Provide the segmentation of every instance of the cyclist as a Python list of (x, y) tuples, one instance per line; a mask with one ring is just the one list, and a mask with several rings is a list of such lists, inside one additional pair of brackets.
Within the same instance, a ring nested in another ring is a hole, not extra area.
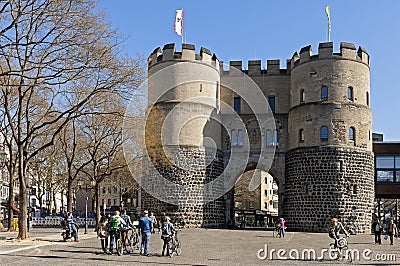
[(121, 229), (125, 234), (122, 234), (122, 243), (124, 244), (125, 250), (126, 248), (126, 239), (129, 239), (128, 232), (130, 227), (134, 230), (135, 230), (135, 226), (133, 224), (129, 215), (127, 215), (127, 213), (126, 209), (124, 210), (123, 211), (123, 215), (122, 213), (121, 218), (125, 221), (126, 225)]
[(120, 213), (119, 211), (115, 211), (114, 216), (111, 217), (111, 220), (109, 228), (110, 229), (109, 233), (110, 237), (110, 252), (112, 255), (113, 249), (113, 248), (116, 236), (118, 236), (119, 233), (120, 235), (120, 230), (126, 225), (125, 220), (120, 217)]
[(170, 217), (166, 216), (166, 221), (161, 225), (162, 231), (161, 239), (163, 239), (163, 245), (162, 256), (164, 256), (165, 248), (167, 248), (167, 254), (165, 255), (170, 256), (169, 251), (168, 244), (170, 240), (175, 241), (172, 239), (175, 231), (176, 231), (173, 225), (170, 221)]
[(343, 232), (348, 238), (349, 234), (345, 229), (342, 223), (338, 221), (338, 219), (333, 217), (331, 226), (329, 230), (329, 237), (333, 238), (335, 241), (334, 247), (335, 249), (338, 247), (337, 242), (340, 237), (340, 232), (343, 231)]
[(78, 235), (78, 226), (76, 222), (73, 217), (72, 213), (70, 212), (69, 212), (67, 217), (66, 220), (68, 227), (69, 231), (73, 233), (74, 239), (75, 242), (79, 242)]

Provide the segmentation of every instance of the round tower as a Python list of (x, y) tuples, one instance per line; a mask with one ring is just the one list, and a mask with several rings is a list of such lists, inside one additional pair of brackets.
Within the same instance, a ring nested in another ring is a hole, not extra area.
[(286, 157), (286, 169), (284, 207), (283, 213), (287, 218), (288, 226), (294, 230), (320, 232), (326, 231), (330, 223), (331, 218), (337, 217), (354, 232), (363, 233), (369, 231), (374, 197), (374, 164), (371, 133), (372, 127), (372, 116), (369, 104), (370, 86), (370, 79), (369, 56), (363, 48), (356, 49), (353, 44), (341, 43), (340, 48), (340, 53), (333, 53), (333, 42), (319, 44), (317, 55), (312, 55), (311, 46), (302, 48), (299, 56), (296, 52), (291, 60), (290, 101), (290, 108), (288, 116), (289, 145)]
[[(181, 222), (188, 227), (215, 227), (225, 224), (225, 201), (221, 198), (210, 200), (212, 192), (205, 191), (204, 185), (215, 180), (214, 191), (223, 190), (223, 183), (215, 181), (223, 171), (223, 155), (221, 149), (221, 129), (218, 122), (219, 108), (220, 78), (219, 61), (207, 48), (201, 48), (200, 53), (196, 54), (194, 45), (182, 44), (182, 52), (176, 52), (174, 44), (166, 44), (163, 49), (158, 48), (148, 57), (148, 105), (149, 113), (146, 123), (146, 148), (151, 161), (156, 170), (148, 174), (141, 184), (144, 190), (142, 197), (142, 209), (148, 209), (158, 213), (165, 212), (176, 221)], [(157, 176), (161, 176), (169, 183), (164, 185), (158, 181)]]

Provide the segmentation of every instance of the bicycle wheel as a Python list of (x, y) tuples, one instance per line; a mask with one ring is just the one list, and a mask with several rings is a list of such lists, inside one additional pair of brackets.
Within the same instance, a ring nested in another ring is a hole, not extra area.
[(173, 242), (173, 240), (170, 240), (168, 244), (169, 254), (169, 255), (172, 259), (175, 250), (175, 246)]
[(348, 250), (347, 246), (343, 248), (342, 248), (341, 252), (342, 258), (348, 261), (348, 262), (352, 262), (353, 260), (353, 256), (352, 258), (353, 253)]
[(179, 239), (176, 239), (176, 253), (179, 257), (181, 254), (181, 244)]
[(123, 255), (123, 245), (121, 239), (117, 239), (116, 242), (116, 249), (117, 253), (119, 256)]
[(275, 238), (279, 237), (279, 231), (275, 229), (273, 231), (273, 237)]
[(131, 236), (130, 238), (132, 243), (132, 246), (137, 248), (138, 250), (139, 248), (139, 237), (137, 233), (135, 231)]
[(128, 232), (124, 232), (124, 246), (127, 253), (129, 254), (133, 252), (133, 248), (132, 243), (130, 239), (130, 237), (128, 237)]
[(328, 250), (330, 259), (334, 260), (338, 260), (339, 259), (341, 255), (338, 248), (335, 248), (335, 243), (330, 243), (329, 248)]

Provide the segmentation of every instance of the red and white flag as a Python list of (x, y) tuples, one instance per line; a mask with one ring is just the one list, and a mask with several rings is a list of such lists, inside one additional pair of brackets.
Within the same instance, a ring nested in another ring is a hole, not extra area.
[(176, 16), (174, 26), (175, 31), (178, 35), (183, 36), (183, 9), (181, 10), (176, 10)]

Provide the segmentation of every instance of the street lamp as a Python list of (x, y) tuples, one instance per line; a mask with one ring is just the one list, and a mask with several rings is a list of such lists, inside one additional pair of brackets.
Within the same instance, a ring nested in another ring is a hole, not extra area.
[(30, 195), (32, 187), (33, 186), (27, 185), (26, 184), (26, 188), (28, 193), (28, 220), (27, 218), (28, 233), (30, 230), (30, 221), (31, 205), (31, 193)]
[[(88, 189), (92, 189), (93, 186), (93, 182), (92, 180), (90, 185), (92, 186), (92, 187), (88, 187), (88, 183), (86, 181), (85, 184), (85, 215), (85, 219), (84, 221), (85, 225), (85, 229), (84, 234), (87, 234), (88, 232)], [(83, 190), (82, 185), (82, 181), (80, 180), (78, 180), (78, 183), (79, 189)]]

